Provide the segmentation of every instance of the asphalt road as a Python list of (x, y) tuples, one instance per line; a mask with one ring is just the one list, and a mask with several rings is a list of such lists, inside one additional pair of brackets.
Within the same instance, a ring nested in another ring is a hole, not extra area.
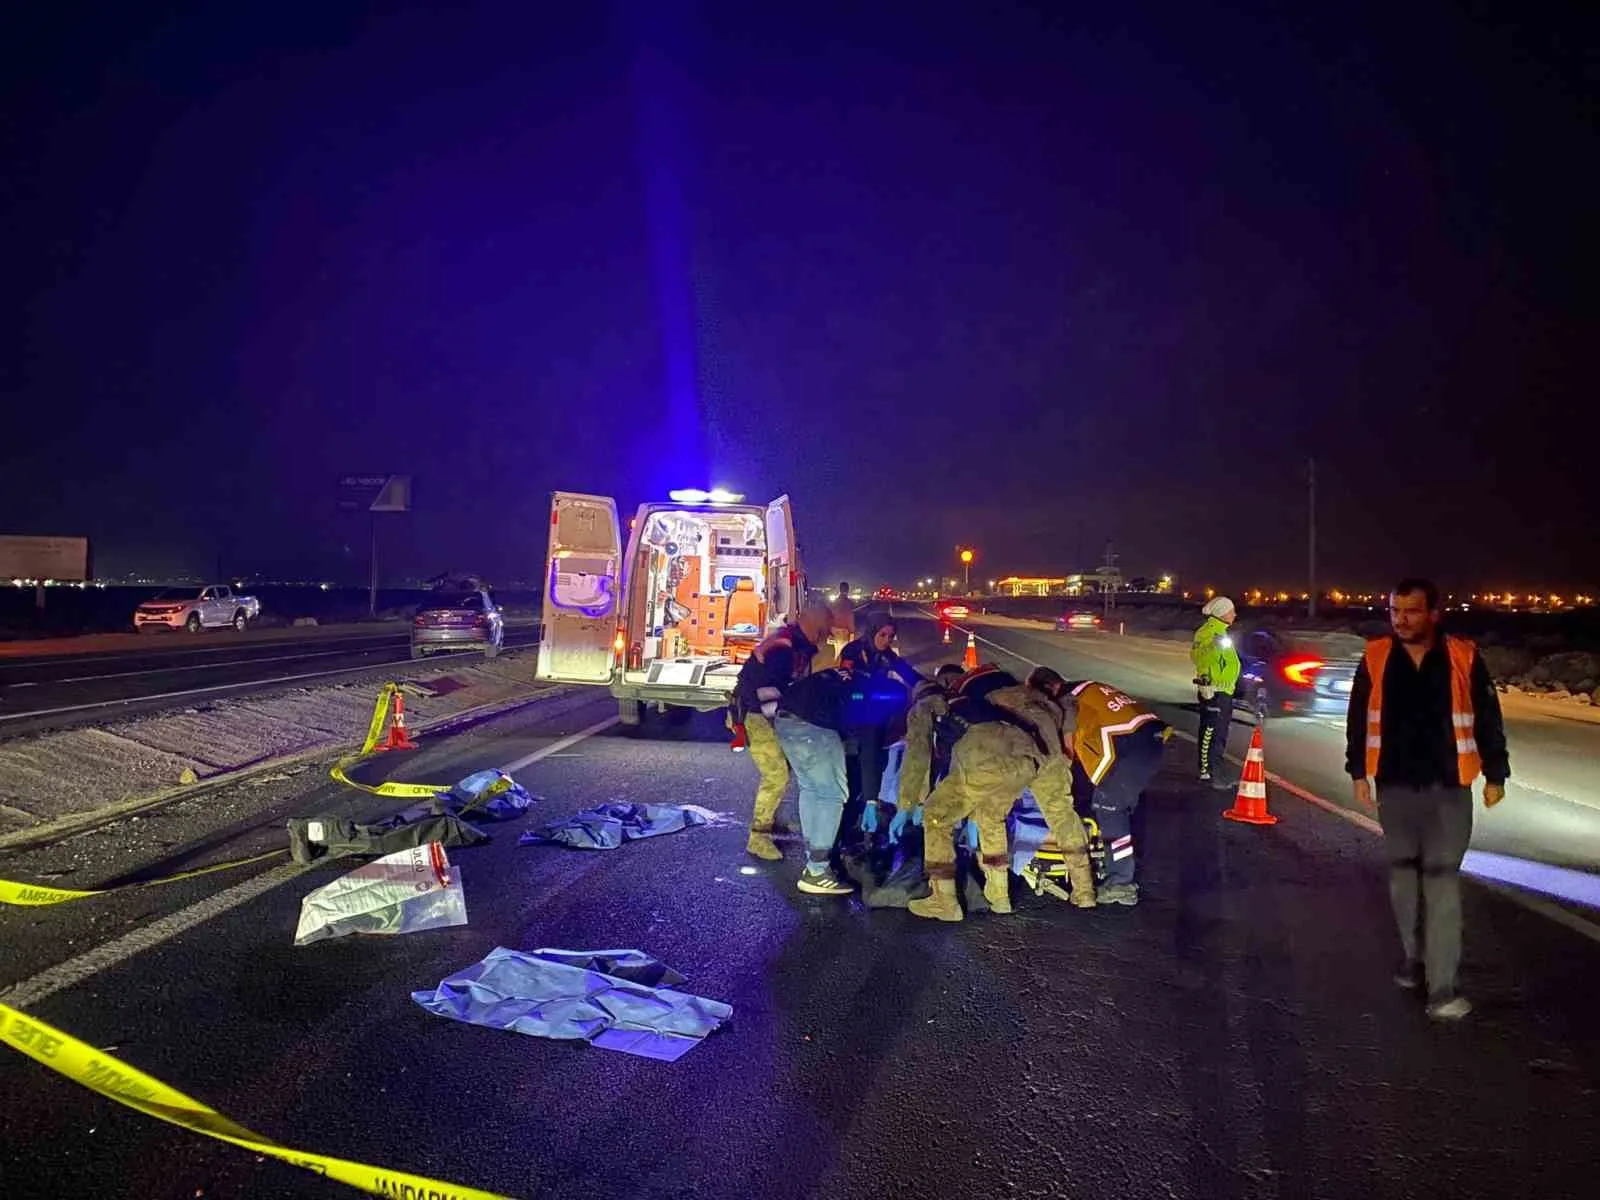
[[(516, 845), (518, 829), (610, 798), (695, 803), (747, 817), (754, 772), (711, 717), (625, 736), (608, 699), (579, 694), (373, 764), (367, 774), (437, 782), (546, 753), (515, 773), (542, 800), (489, 845), (451, 853), (466, 888), (470, 925), (452, 930), (291, 946), (301, 896), (343, 869), (263, 866), (46, 909), (0, 911), (5, 998), (288, 1145), (420, 1172), (514, 1196), (857, 1197), (1031, 1194), (1192, 1197), (1590, 1196), (1600, 1146), (1600, 1052), (1590, 1000), (1600, 986), (1600, 946), (1492, 892), (1469, 886), (1464, 983), (1480, 1007), (1461, 1027), (1435, 1027), (1387, 981), (1394, 954), (1376, 841), (1366, 832), (1302, 802), (1280, 803), (1282, 824), (1264, 831), (1218, 820), (1219, 798), (1186, 784), (1188, 746), (1176, 745), (1138, 824), (1144, 904), (1081, 913), (1053, 900), (1019, 897), (1017, 915), (947, 925), (797, 894), (798, 847), (778, 866), (748, 860), (740, 826), (695, 829), (602, 853)], [(349, 1195), (303, 1172), (141, 1117), (10, 1053), (0, 1052), (0, 1171), (7, 1199), (84, 1195), (162, 1198)], [(733, 1004), (733, 1023), (673, 1065), (442, 1021), (408, 999), (497, 946), (644, 949), (689, 976), (685, 990)], [(279, 845), (284, 816), (368, 812), (384, 804), (307, 772), (255, 791), (242, 788), (24, 855), (0, 856), (0, 875), (77, 886), (240, 856)], [(934, 653), (929, 627), (910, 625), (906, 648)]]
[[(1477, 850), (1591, 873), (1600, 872), (1600, 729), (1591, 712), (1578, 708), (1565, 715), (1558, 709), (1519, 697), (1504, 697), (1503, 704), (1512, 769), (1505, 802), (1491, 810), (1477, 808), (1472, 846)], [(983, 657), (1042, 663), (1058, 668), (1070, 678), (1095, 676), (1155, 702), (1172, 719), (1186, 719), (1191, 730), (1198, 723), (1186, 645), (1093, 631), (1055, 632), (978, 619), (972, 627), (984, 640)], [(1272, 718), (1264, 729), (1268, 769), (1337, 804), (1351, 804), (1351, 784), (1344, 771), (1345, 736), (1342, 718)], [(1254, 724), (1235, 720), (1230, 746), (1242, 759)]]
[[(0, 656), (0, 737), (104, 720), (107, 716), (258, 689), (267, 684), (294, 685), (410, 660), (410, 631), (408, 625), (378, 630), (311, 631), (297, 637), (273, 630), (265, 636), (227, 631), (201, 635), (171, 634), (127, 635), (118, 648), (85, 652)], [(530, 645), (538, 639), (535, 623), (507, 624), (506, 646)]]

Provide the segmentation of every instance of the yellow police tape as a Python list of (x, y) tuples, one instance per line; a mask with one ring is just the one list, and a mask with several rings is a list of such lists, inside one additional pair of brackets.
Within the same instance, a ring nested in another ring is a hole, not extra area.
[(0, 1002), (0, 1040), (72, 1080), (144, 1114), (198, 1133), (265, 1155), (378, 1196), (411, 1200), (512, 1200), (499, 1194), (444, 1182), (418, 1175), (390, 1171), (366, 1164), (292, 1149), (239, 1125), (217, 1111), (77, 1039)]
[[(49, 906), (128, 889), (163, 885), (263, 861), (287, 853), (284, 848), (262, 854), (212, 865), (157, 879), (126, 884), (110, 888), (78, 890), (0, 880), (0, 904), (15, 906)], [(335, 780), (347, 786), (378, 796), (409, 798), (427, 798), (449, 790), (449, 785), (388, 782), (376, 785), (364, 784), (348, 778), (346, 771), (375, 750), (381, 734), (390, 702), (400, 688), (391, 681), (380, 690), (366, 736), (359, 751), (340, 760), (329, 772)]]
[(82, 890), (65, 889), (0, 880), (0, 903), (15, 906), (48, 906), (133, 888), (149, 887), (172, 883), (267, 860), (285, 854), (287, 849), (281, 848), (262, 854), (207, 866), (152, 880), (135, 882), (110, 888)]
[(450, 785), (415, 784), (390, 781), (375, 785), (360, 783), (348, 777), (347, 770), (374, 751), (383, 730), (384, 720), (391, 699), (400, 690), (397, 684), (391, 682), (384, 685), (377, 700), (367, 734), (360, 750), (340, 760), (330, 771), (332, 778), (345, 785), (377, 796), (408, 798), (425, 798), (448, 791)]

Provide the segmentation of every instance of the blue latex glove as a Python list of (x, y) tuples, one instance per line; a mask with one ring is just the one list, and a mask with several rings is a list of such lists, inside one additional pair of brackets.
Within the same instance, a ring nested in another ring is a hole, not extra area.
[(864, 804), (860, 825), (860, 829), (865, 833), (871, 835), (877, 833), (879, 826), (879, 805), (877, 801), (870, 801)]
[(979, 846), (978, 831), (975, 822), (968, 820), (964, 822), (960, 837), (962, 842), (969, 851), (977, 852)]
[[(888, 841), (890, 845), (896, 845), (908, 824), (914, 820), (912, 812), (903, 809), (898, 811), (888, 826)], [(920, 807), (914, 811), (920, 815)]]
[(922, 827), (923, 821), (923, 808), (919, 805), (913, 811), (911, 815), (911, 824), (917, 827)]

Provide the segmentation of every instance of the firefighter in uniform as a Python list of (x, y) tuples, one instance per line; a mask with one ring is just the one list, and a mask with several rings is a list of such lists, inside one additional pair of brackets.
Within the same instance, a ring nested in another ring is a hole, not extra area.
[(1091, 806), (1105, 849), (1105, 880), (1096, 893), (1098, 904), (1137, 905), (1136, 863), (1131, 818), (1143, 792), (1159, 770), (1165, 744), (1173, 732), (1155, 713), (1113, 686), (1090, 680), (1070, 684), (1049, 668), (1038, 668), (1029, 676), (1028, 684), (1066, 706), (1072, 722), (1072, 752), (1092, 792)]
[(954, 827), (969, 816), (977, 825), (984, 876), (984, 896), (992, 912), (1010, 913), (1007, 816), (1022, 791), (1030, 788), (1064, 853), (1075, 906), (1090, 907), (1096, 903), (1085, 829), (1073, 809), (1067, 716), (1062, 707), (1038, 690), (1026, 686), (991, 664), (972, 670), (957, 683), (943, 726), (952, 738), (949, 773), (933, 788), (924, 805), (924, 865), (933, 895), (908, 905), (913, 915), (949, 921), (964, 919), (957, 897)]
[(773, 841), (773, 821), (788, 784), (789, 766), (772, 724), (781, 697), (788, 687), (811, 672), (820, 641), (828, 635), (834, 617), (826, 603), (807, 603), (795, 621), (764, 638), (741, 668), (729, 708), (728, 723), (734, 734), (734, 750), (748, 748), (759, 774), (747, 852), (767, 861), (781, 860), (782, 853)]
[(1241, 671), (1241, 661), (1228, 630), (1237, 616), (1234, 602), (1225, 596), (1216, 596), (1201, 609), (1205, 620), (1193, 636), (1191, 651), (1200, 708), (1200, 722), (1198, 738), (1199, 781), (1211, 783), (1216, 790), (1231, 789), (1225, 759), (1235, 691)]

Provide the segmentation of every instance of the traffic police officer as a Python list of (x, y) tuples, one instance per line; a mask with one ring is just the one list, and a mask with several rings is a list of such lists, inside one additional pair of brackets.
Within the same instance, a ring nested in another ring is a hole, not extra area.
[(1236, 618), (1235, 602), (1224, 596), (1216, 596), (1201, 609), (1205, 620), (1193, 636), (1191, 651), (1200, 706), (1198, 749), (1199, 778), (1219, 790), (1227, 790), (1233, 786), (1228, 780), (1225, 759), (1235, 691), (1241, 671), (1241, 661), (1228, 629)]

